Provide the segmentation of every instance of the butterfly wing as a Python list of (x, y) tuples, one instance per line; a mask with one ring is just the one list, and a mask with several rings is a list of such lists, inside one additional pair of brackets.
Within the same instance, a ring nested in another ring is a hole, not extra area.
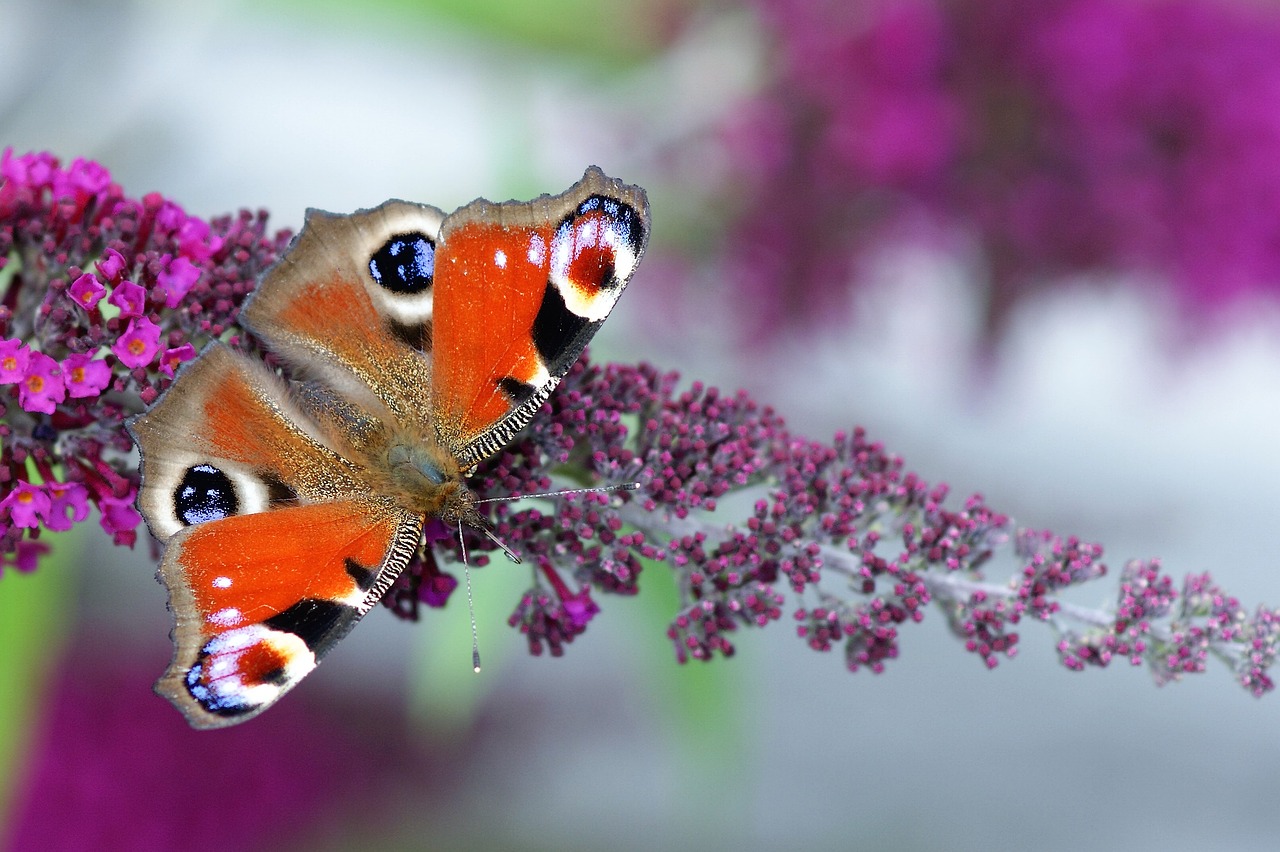
[(431, 411), (430, 360), (435, 246), (444, 216), (436, 207), (390, 200), (376, 208), (344, 216), (309, 209), (304, 226), (285, 255), (268, 271), (241, 313), (241, 320), (276, 354), (285, 358), (298, 376), (312, 375), (360, 408), (389, 411), (398, 421), (412, 421)]
[(575, 361), (617, 301), (645, 250), (649, 229), (649, 210), (644, 190), (607, 177), (594, 166), (567, 192), (524, 203), (477, 200), (445, 218), (436, 247), (432, 338), (434, 415), (442, 443), (453, 451), (464, 468), (495, 452), (526, 424)]
[(142, 453), (144, 480), (138, 503), (155, 537), (169, 543), (160, 571), (176, 619), (174, 659), (156, 686), (196, 727), (217, 727), (242, 721), (263, 710), (299, 681), (381, 596), (410, 558), (420, 538), (421, 519), (388, 501), (371, 496), (361, 470), (326, 446), (310, 418), (290, 398), (280, 380), (260, 362), (216, 344), (182, 370), (168, 393), (129, 426)]

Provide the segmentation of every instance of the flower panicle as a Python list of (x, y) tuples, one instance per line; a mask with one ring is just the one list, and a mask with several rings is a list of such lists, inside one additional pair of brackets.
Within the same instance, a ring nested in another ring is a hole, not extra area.
[[(1125, 564), (1112, 609), (1086, 610), (1065, 599), (1070, 590), (1107, 577), (1101, 546), (1043, 531), (1018, 529), (977, 494), (956, 504), (945, 484), (930, 484), (858, 427), (822, 443), (791, 435), (781, 415), (742, 392), (730, 395), (646, 365), (594, 364), (582, 358), (520, 436), (478, 468), (470, 485), (484, 497), (538, 495), (559, 487), (639, 484), (639, 488), (489, 503), (494, 534), (530, 566), (531, 583), (508, 621), (526, 636), (531, 653), (558, 656), (601, 613), (605, 594), (636, 595), (644, 572), (662, 564), (675, 578), (680, 600), (666, 633), (680, 662), (733, 655), (736, 631), (791, 619), (798, 638), (816, 652), (842, 651), (847, 669), (881, 672), (901, 653), (900, 632), (938, 609), (965, 648), (989, 667), (1016, 654), (1023, 619), (1056, 631), (1060, 662), (1072, 671), (1105, 666), (1117, 655), (1150, 669), (1158, 684), (1207, 669), (1211, 656), (1227, 662), (1239, 683), (1255, 696), (1268, 693), (1280, 638), (1280, 611), (1260, 607), (1251, 613), (1204, 574), (1190, 575), (1179, 589), (1155, 559)], [(260, 273), (285, 249), (289, 233), (268, 234), (263, 212), (202, 221), (157, 194), (129, 199), (96, 164), (7, 151), (0, 155), (0, 387), (0, 565), (32, 571), (48, 548), (39, 533), (69, 529), (93, 514), (119, 545), (136, 542), (138, 472), (123, 423), (166, 388), (176, 368), (214, 339), (247, 345), (235, 315)], [(421, 547), (382, 602), (406, 620), (447, 602), (459, 583), (440, 563), (486, 565), (496, 542), (474, 530), (456, 531), (429, 519)], [(990, 582), (985, 574), (1007, 565), (1006, 581)]]

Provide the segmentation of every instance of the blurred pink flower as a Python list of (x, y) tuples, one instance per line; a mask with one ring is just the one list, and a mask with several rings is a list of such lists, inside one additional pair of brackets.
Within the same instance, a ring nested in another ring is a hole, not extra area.
[[(17, 850), (204, 850), (302, 848), (331, 832), (363, 826), (376, 832), (379, 821), (387, 819), (393, 795), (426, 783), (434, 766), (414, 742), (405, 721), (385, 709), (385, 703), (322, 711), (301, 695), (252, 724), (214, 733), (194, 731), (149, 689), (158, 658), (123, 645), (125, 652), (103, 654), (97, 644), (83, 639), (73, 644), (49, 690), (33, 736), (10, 821), (0, 828), (0, 847)], [(364, 720), (350, 725), (352, 710)]]
[(165, 305), (169, 308), (176, 308), (186, 296), (199, 278), (201, 272), (187, 257), (177, 257), (169, 260), (158, 277), (158, 282), (166, 295)]
[(46, 528), (52, 531), (63, 531), (71, 529), (75, 523), (85, 520), (89, 513), (87, 498), (87, 491), (83, 485), (73, 482), (62, 482), (50, 481), (45, 486), (50, 502), (48, 510), (44, 512)]
[(988, 326), (996, 332), (1015, 303), (1035, 290), (1077, 273), (1139, 273), (1134, 280), (1166, 282), (1196, 320), (1244, 295), (1280, 291), (1280, 13), (1278, 6), (1213, 0), (1043, 0), (980, 0), (960, 5), (933, 0), (756, 0), (776, 49), (767, 86), (734, 117), (723, 136), (740, 179), (731, 185), (740, 211), (726, 255), (754, 336), (846, 316), (847, 290), (858, 283), (858, 261), (888, 241), (935, 239), (941, 234), (978, 242), (989, 272)]
[(35, 528), (40, 526), (42, 519), (48, 515), (51, 503), (49, 496), (43, 488), (21, 480), (0, 502), (0, 510), (7, 511), (10, 523), (14, 526), (24, 528)]

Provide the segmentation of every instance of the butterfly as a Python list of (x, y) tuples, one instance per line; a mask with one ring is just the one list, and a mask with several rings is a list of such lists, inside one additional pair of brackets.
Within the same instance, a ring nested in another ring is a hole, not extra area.
[(347, 216), (308, 210), (304, 226), (280, 260), (266, 272), (241, 312), (241, 322), (284, 367), (284, 377), (260, 358), (214, 342), (184, 368), (151, 408), (128, 424), (142, 458), (138, 506), (154, 536), (167, 545), (159, 572), (175, 618), (174, 657), (155, 687), (198, 729), (241, 723), (266, 709), (300, 681), (383, 595), (419, 548), (427, 519), (487, 529), (464, 478), (476, 464), (497, 452), (533, 417), (612, 309), (646, 249), (650, 221), (646, 193), (591, 168), (567, 192), (526, 202), (477, 200), (448, 215), (430, 206), (394, 200)]

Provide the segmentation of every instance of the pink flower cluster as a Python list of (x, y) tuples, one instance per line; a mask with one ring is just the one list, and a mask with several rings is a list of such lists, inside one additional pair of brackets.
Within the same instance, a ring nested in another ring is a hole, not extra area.
[(155, 399), (181, 364), (194, 358), (199, 346), (233, 329), (233, 319), (261, 269), (276, 258), (290, 235), (265, 235), (265, 214), (225, 217), (211, 223), (187, 214), (179, 205), (154, 193), (137, 200), (124, 195), (103, 166), (78, 158), (66, 166), (47, 152), (18, 155), (8, 148), (0, 154), (0, 550), (5, 564), (29, 571), (48, 546), (38, 540), (41, 530), (60, 531), (88, 518), (91, 505), (98, 510), (101, 525), (118, 544), (134, 544), (140, 519), (133, 507), (138, 481), (137, 467), (126, 463), (131, 446), (123, 421)]
[(96, 397), (105, 389), (112, 379), (110, 366), (103, 360), (86, 353), (71, 354), (59, 362), (40, 352), (33, 351), (19, 339), (0, 340), (0, 383), (18, 385), (18, 400), (22, 408), (29, 412), (52, 414), (56, 405), (69, 397), (76, 398)]
[(1137, 273), (1132, 281), (1164, 283), (1185, 305), (1192, 322), (1203, 323), (1204, 312), (1252, 294), (1274, 295), (1280, 284), (1280, 6), (1231, 0), (982, 0), (954, 4), (938, 0), (756, 0), (775, 47), (768, 86), (735, 115), (724, 137), (738, 180), (730, 184), (740, 213), (727, 257), (746, 295), (736, 300), (757, 319), (753, 334), (830, 317), (842, 317), (849, 286), (858, 284), (858, 261), (888, 241), (950, 236), (977, 246), (989, 278), (988, 328), (997, 332), (1014, 303), (1040, 288), (1082, 273)]

